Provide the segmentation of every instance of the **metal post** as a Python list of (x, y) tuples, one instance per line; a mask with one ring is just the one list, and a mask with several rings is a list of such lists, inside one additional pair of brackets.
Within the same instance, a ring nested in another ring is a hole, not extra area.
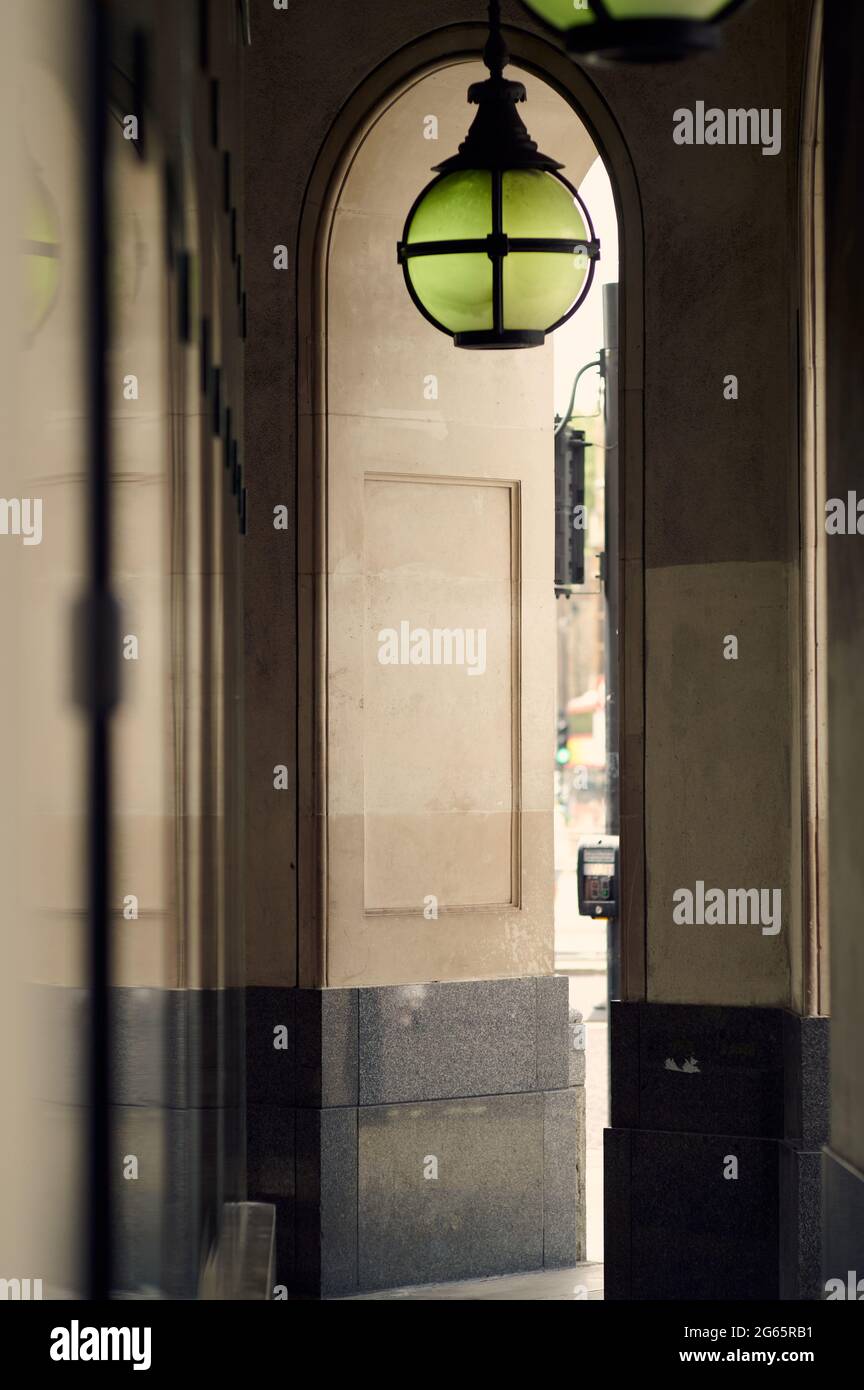
[[(603, 285), (605, 405), (604, 410), (606, 448), (605, 455), (605, 561), (604, 568), (605, 606), (605, 630), (604, 634), (606, 697), (607, 834), (619, 835), (620, 828), (618, 629), (619, 625), (619, 553), (618, 382), (619, 369), (618, 346), (618, 283)], [(620, 998), (620, 917), (608, 919), (607, 940), (607, 969), (608, 999)]]

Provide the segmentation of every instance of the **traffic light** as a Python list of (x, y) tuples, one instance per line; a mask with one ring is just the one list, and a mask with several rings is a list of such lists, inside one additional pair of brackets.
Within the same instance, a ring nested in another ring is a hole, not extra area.
[(587, 513), (585, 503), (585, 432), (566, 425), (555, 436), (555, 593), (568, 592), (571, 586), (584, 584), (585, 576), (585, 533), (587, 522)]
[(556, 762), (561, 768), (570, 762), (570, 754), (568, 745), (569, 731), (569, 721), (566, 715), (560, 714), (557, 721), (557, 741)]

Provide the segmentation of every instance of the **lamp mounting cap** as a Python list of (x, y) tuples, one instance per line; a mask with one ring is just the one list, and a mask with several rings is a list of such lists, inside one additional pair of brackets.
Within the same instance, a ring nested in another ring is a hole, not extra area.
[(510, 55), (501, 30), (499, 0), (489, 0), (489, 35), (484, 49), (483, 60), (491, 75), (486, 80), (471, 84), (468, 90), (468, 102), (478, 107), (477, 113), (465, 139), (460, 145), (457, 154), (434, 167), (436, 172), (448, 173), (463, 169), (539, 169), (553, 171), (563, 168), (561, 163), (543, 154), (530, 136), (516, 108), (517, 104), (527, 100), (524, 83), (503, 78), (503, 69), (510, 63)]

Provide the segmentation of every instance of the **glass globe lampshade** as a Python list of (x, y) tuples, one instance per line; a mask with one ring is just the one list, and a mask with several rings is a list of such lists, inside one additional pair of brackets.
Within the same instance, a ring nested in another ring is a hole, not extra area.
[(419, 311), (439, 330), (450, 335), (457, 347), (496, 349), (534, 347), (572, 315), (582, 303), (590, 287), (599, 250), (588, 210), (571, 184), (560, 174), (561, 164), (538, 151), (515, 108), (525, 98), (524, 84), (505, 80), (501, 74), (508, 57), (497, 24), (497, 5), (490, 6), (492, 27), (484, 58), (492, 76), (469, 89), (469, 101), (478, 105), (478, 114), (458, 153), (437, 167), (438, 176), (422, 191), (409, 212), (398, 251), (408, 290)]
[(692, 52), (715, 48), (719, 42), (719, 25), (747, 0), (522, 0), (524, 7), (548, 27), (565, 36), (566, 46), (574, 55), (624, 61), (660, 61), (681, 58)]

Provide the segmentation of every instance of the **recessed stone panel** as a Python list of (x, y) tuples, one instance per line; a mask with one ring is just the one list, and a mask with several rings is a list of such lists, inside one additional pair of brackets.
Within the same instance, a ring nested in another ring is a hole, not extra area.
[[(519, 605), (514, 599), (514, 537), (518, 535), (518, 487), (485, 479), (393, 476), (366, 477), (363, 493), (365, 604), (357, 663), (363, 682), (362, 750), (363, 790), (365, 911), (422, 913), (426, 896), (435, 896), (439, 909), (499, 905), (517, 901), (519, 765), (514, 759), (519, 717), (518, 682)], [(332, 661), (348, 659), (340, 646)]]

